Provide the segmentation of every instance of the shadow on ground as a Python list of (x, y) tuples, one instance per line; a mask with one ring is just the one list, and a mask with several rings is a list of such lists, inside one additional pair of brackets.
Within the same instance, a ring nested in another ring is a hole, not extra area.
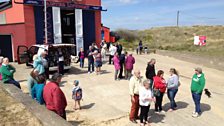
[(83, 123), (85, 121), (67, 121), (70, 123), (75, 126), (77, 126)]
[(67, 72), (70, 74), (74, 74), (79, 75), (80, 74), (84, 74), (88, 73), (88, 71), (83, 69), (82, 69), (72, 66), (70, 70)]
[(165, 115), (164, 114), (160, 114), (154, 113), (154, 110), (150, 110), (149, 114), (150, 112), (149, 116), (150, 114), (149, 121), (152, 123), (159, 123), (163, 122), (163, 121), (165, 117)]
[[(72, 67), (68, 72), (68, 74), (74, 74), (78, 75), (83, 74), (87, 74), (88, 73), (88, 69), (87, 71), (88, 67), (87, 69), (83, 68), (83, 69), (72, 66)], [(100, 74), (107, 74), (112, 73), (105, 70), (101, 70), (102, 73)]]
[[(179, 102), (176, 102), (177, 106), (177, 109), (183, 109), (187, 108), (189, 104), (185, 102), (181, 101), (177, 101)], [(170, 103), (169, 102), (167, 103), (163, 106), (164, 111), (168, 111), (170, 108)]]
[(211, 106), (207, 104), (203, 103), (201, 103), (201, 109), (202, 113), (207, 112), (205, 111), (210, 111), (211, 110)]
[(88, 109), (92, 108), (95, 104), (96, 103), (90, 103), (90, 104), (82, 106), (81, 105), (81, 109)]

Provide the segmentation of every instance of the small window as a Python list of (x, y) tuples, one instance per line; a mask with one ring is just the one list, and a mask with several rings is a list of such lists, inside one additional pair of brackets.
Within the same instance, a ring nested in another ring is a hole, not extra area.
[(0, 11), (2, 11), (12, 7), (12, 0), (0, 0)]
[(0, 14), (0, 24), (6, 24), (6, 18), (5, 13), (1, 13), (3, 14)]

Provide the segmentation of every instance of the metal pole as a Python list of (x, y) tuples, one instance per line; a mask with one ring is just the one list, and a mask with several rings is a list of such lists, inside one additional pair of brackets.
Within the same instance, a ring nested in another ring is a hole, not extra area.
[(177, 14), (177, 27), (179, 27), (179, 15), (180, 11), (178, 9)]
[(49, 43), (48, 42), (48, 38), (47, 34), (48, 36), (47, 22), (47, 9), (46, 0), (44, 0), (44, 20), (45, 26), (44, 24), (45, 38), (45, 44)]

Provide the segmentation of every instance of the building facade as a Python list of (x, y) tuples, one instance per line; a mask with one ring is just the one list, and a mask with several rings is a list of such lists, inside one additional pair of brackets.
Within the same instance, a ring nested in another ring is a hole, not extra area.
[[(103, 11), (101, 4), (101, 0), (47, 0), (47, 33), (48, 39), (47, 43), (75, 43), (77, 51), (82, 47), (86, 50), (90, 44), (91, 45), (95, 41), (98, 46), (101, 42), (101, 11)], [(44, 19), (44, 4), (43, 0), (5, 0), (6, 2), (0, 3), (0, 51), (1, 55), (9, 57), (11, 61), (16, 61), (17, 57), (17, 46), (22, 45), (30, 46), (34, 44), (41, 44), (45, 43)]]

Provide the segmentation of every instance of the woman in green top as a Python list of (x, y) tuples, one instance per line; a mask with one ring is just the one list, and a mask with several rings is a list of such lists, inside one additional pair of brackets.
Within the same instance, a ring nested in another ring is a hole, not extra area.
[(205, 80), (204, 73), (202, 73), (202, 69), (200, 68), (196, 68), (195, 71), (195, 73), (192, 78), (191, 88), (192, 96), (193, 100), (195, 104), (195, 111), (194, 111), (192, 116), (194, 117), (198, 117), (201, 113), (201, 111), (200, 102), (202, 93), (205, 86)]

